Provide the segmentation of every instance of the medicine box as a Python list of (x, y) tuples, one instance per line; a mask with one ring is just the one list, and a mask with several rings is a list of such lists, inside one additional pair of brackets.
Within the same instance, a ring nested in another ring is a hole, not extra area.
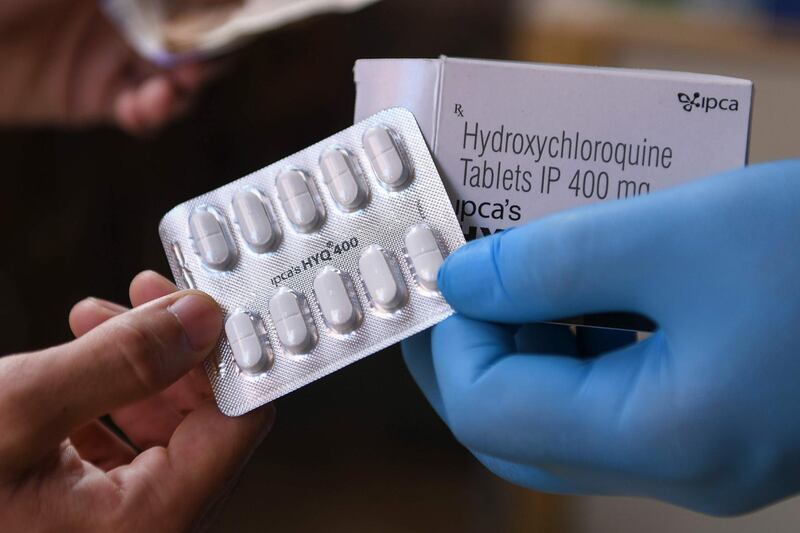
[[(438, 166), (466, 239), (475, 239), (561, 211), (598, 202), (624, 200), (746, 165), (753, 87), (750, 81), (713, 75), (644, 70), (582, 67), (441, 57), (437, 59), (362, 59), (355, 64), (356, 122), (386, 107), (403, 106), (413, 111)], [(585, 324), (627, 327), (608, 318)]]

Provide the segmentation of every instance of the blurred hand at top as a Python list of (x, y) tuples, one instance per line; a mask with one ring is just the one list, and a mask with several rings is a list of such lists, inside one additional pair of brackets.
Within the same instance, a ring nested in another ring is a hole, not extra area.
[(113, 123), (132, 134), (144, 134), (159, 128), (186, 109), (193, 96), (210, 74), (208, 65), (189, 63), (165, 70), (151, 64), (137, 55), (127, 44), (114, 26), (100, 10), (96, 0), (4, 0), (0, 5), (0, 60), (3, 66), (0, 87), (0, 125), (60, 125), (79, 126)]

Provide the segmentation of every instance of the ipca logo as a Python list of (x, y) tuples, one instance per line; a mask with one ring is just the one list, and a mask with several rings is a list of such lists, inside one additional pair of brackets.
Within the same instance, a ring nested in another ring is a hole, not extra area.
[(692, 111), (694, 107), (701, 107), (699, 100), (701, 96), (699, 92), (694, 93), (693, 97), (690, 97), (687, 93), (680, 92), (678, 95), (679, 102), (683, 104), (683, 109), (688, 112)]
[(695, 92), (691, 97), (688, 93), (678, 92), (678, 99), (686, 112), (692, 112), (694, 109), (703, 110), (707, 113), (714, 110), (736, 112), (739, 108), (739, 101), (735, 99), (702, 96), (700, 92)]

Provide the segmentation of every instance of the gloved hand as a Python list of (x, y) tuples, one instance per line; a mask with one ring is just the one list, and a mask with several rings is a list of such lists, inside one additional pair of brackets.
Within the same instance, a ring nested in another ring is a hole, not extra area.
[[(430, 401), (458, 439), (497, 475), (521, 485), (549, 492), (640, 495), (658, 498), (707, 513), (725, 515), (750, 511), (799, 491), (800, 485), (800, 160), (751, 167), (637, 199), (598, 205), (563, 213), (470, 244), (452, 255), (439, 272), (440, 289), (458, 313), (429, 332), (405, 342), (403, 349), (409, 368)], [(646, 341), (622, 347), (608, 342), (598, 357), (581, 359), (580, 345), (567, 329), (550, 326), (520, 326), (533, 322), (604, 311), (637, 312), (656, 320), (660, 330)]]

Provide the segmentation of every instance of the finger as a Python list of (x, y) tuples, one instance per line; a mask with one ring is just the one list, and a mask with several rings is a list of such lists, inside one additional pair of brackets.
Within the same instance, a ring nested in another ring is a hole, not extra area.
[[(155, 445), (165, 445), (183, 417), (166, 395), (168, 390), (176, 387), (191, 374), (194, 370), (160, 394), (142, 400), (113, 411), (111, 415), (113, 421), (139, 449), (145, 449)], [(77, 304), (70, 314), (70, 325), (75, 336), (79, 337), (111, 318), (128, 310), (117, 304), (93, 298), (89, 298)], [(145, 272), (134, 278), (131, 287), (137, 297), (132, 299), (135, 305), (141, 305), (177, 291), (166, 279), (154, 273)], [(105, 470), (129, 463), (132, 458), (121, 460), (107, 468), (102, 465), (106, 463), (112, 463), (103, 457), (97, 457), (94, 448), (88, 451), (82, 448), (81, 441), (75, 441), (75, 433), (71, 438), (82, 457)], [(95, 431), (90, 433), (91, 443), (98, 439)], [(93, 429), (97, 421), (84, 426)], [(108, 443), (109, 449), (113, 449), (113, 443)], [(123, 443), (128, 450), (133, 450), (127, 444)], [(114, 434), (110, 435), (118, 440)]]
[(440, 417), (446, 421), (443, 405), (433, 365), (431, 341), (431, 330), (426, 330), (401, 342), (401, 347), (404, 360), (410, 373), (428, 401)]
[(160, 75), (155, 75), (145, 81), (136, 91), (136, 110), (145, 129), (152, 130), (158, 128), (169, 119), (177, 103), (177, 96), (174, 88), (166, 76)]
[(168, 73), (170, 79), (179, 92), (186, 95), (190, 95), (199, 89), (211, 74), (212, 69), (208, 68), (203, 64), (195, 62), (190, 62), (176, 66), (173, 70)]
[[(556, 319), (588, 313), (617, 310), (639, 311), (638, 293), (644, 287), (641, 271), (631, 265), (633, 250), (601, 249), (607, 244), (602, 232), (619, 232), (609, 228), (599, 229), (595, 213), (600, 209), (591, 209), (553, 217), (470, 243), (450, 256), (440, 270), (439, 286), (446, 299), (459, 313), (481, 320), (508, 323), (525, 323)], [(609, 216), (607, 227), (618, 217)], [(638, 244), (641, 250), (641, 241), (630, 242), (632, 247)]]
[(456, 437), (469, 448), (510, 461), (531, 464), (565, 464), (609, 469), (620, 463), (641, 460), (641, 440), (637, 438), (639, 412), (634, 410), (642, 393), (658, 394), (657, 386), (647, 387), (651, 380), (656, 384), (662, 370), (658, 357), (663, 349), (663, 339), (659, 334), (645, 342), (594, 360), (585, 360), (553, 355), (525, 355), (516, 352), (512, 328), (473, 320), (457, 315), (434, 327), (432, 338), (434, 368), (447, 420)]
[(506, 461), (490, 455), (473, 452), (476, 458), (487, 468), (496, 475), (516, 485), (539, 491), (557, 494), (590, 494), (595, 495), (604, 494), (602, 490), (593, 491), (587, 490), (584, 484), (555, 475), (547, 471), (543, 468)]
[(163, 393), (141, 400), (112, 411), (110, 415), (114, 423), (139, 450), (145, 450), (154, 446), (165, 446), (176, 429), (184, 419), (183, 415), (178, 411)]
[(163, 394), (177, 412), (183, 416), (187, 414), (209, 399), (213, 397), (213, 392), (206, 372), (203, 363), (191, 371), (178, 382), (168, 388)]
[[(440, 417), (446, 420), (441, 395), (436, 378), (431, 349), (431, 330), (427, 330), (419, 334), (405, 340), (401, 344), (403, 357), (409, 371), (426, 398)], [(549, 324), (533, 324), (520, 327), (515, 336), (516, 351), (525, 352), (547, 352), (558, 353), (562, 355), (577, 355), (576, 346), (576, 340), (569, 327)]]
[(652, 494), (655, 498), (659, 491), (654, 492), (652, 486), (629, 474), (619, 474), (559, 467), (540, 466), (508, 461), (490, 455), (472, 452), (476, 458), (487, 468), (500, 477), (519, 486), (546, 493), (577, 495), (605, 495)]
[(76, 338), (80, 337), (87, 333), (107, 320), (127, 311), (128, 309), (118, 304), (104, 300), (95, 298), (87, 298), (76, 304), (69, 313), (69, 322), (70, 328)]
[(97, 420), (93, 420), (75, 431), (69, 437), (70, 441), (81, 457), (104, 471), (109, 471), (120, 466), (128, 464), (136, 457), (136, 451)]
[[(476, 458), (490, 470), (500, 477), (518, 485), (541, 491), (561, 494), (565, 493), (598, 494), (609, 493), (609, 487), (620, 484), (616, 478), (592, 472), (572, 471), (566, 476), (564, 470), (556, 471), (549, 471), (544, 467), (515, 463), (471, 449)], [(446, 421), (442, 397), (437, 381), (431, 353), (431, 332), (429, 330), (402, 342), (403, 355), (409, 370), (420, 388), (437, 413)], [(577, 355), (576, 339), (568, 327), (549, 324), (534, 324), (521, 327), (514, 337), (518, 351), (553, 353), (565, 355)], [(629, 332), (603, 332), (608, 333), (624, 333), (627, 339)], [(606, 340), (601, 335), (600, 340)]]
[(147, 78), (137, 86), (123, 90), (119, 93), (115, 105), (115, 116), (120, 126), (133, 135), (144, 136), (157, 129), (170, 119), (177, 109), (184, 102), (176, 94), (175, 89), (166, 76), (158, 74), (154, 74)]
[(10, 407), (0, 412), (0, 454), (9, 460), (2, 462), (24, 468), (52, 449), (74, 429), (104, 413), (149, 396), (165, 388), (199, 364), (214, 347), (221, 331), (222, 319), (219, 307), (209, 296), (196, 291), (187, 291), (171, 295), (108, 320), (79, 339), (65, 345), (35, 353), (9, 357), (0, 361), (4, 367), (0, 373), (0, 404)]
[[(212, 391), (206, 374), (201, 365), (192, 371), (162, 393), (176, 412), (184, 415), (197, 407), (208, 399), (212, 397)], [(130, 293), (131, 303), (136, 307), (152, 300), (173, 293), (179, 289), (170, 281), (156, 272), (146, 271), (135, 277), (130, 286)]]
[(715, 205), (746, 202), (746, 198), (720, 198), (726, 194), (717, 184), (737, 177), (723, 175), (645, 197), (590, 206), (554, 215), (539, 221), (470, 243), (450, 256), (441, 269), (439, 285), (444, 295), (457, 311), (472, 318), (508, 323), (525, 323), (600, 312), (637, 312), (658, 319), (666, 319), (675, 299), (700, 297), (691, 284), (699, 264), (713, 264), (699, 259), (715, 251), (706, 238), (696, 238), (715, 223), (707, 202), (698, 202), (697, 198), (707, 196), (715, 197)]
[[(158, 395), (125, 406), (111, 413), (114, 422), (139, 449), (146, 449), (153, 446), (165, 445), (186, 414), (212, 396), (211, 390), (205, 373), (200, 367), (191, 371), (177, 382)], [(106, 320), (128, 309), (117, 304), (93, 298), (89, 298), (76, 305), (70, 315), (70, 322), (76, 337), (84, 334)], [(136, 276), (131, 283), (129, 291), (131, 302), (134, 306), (139, 306), (177, 291), (177, 287), (167, 279), (153, 271), (145, 271)]]
[(128, 88), (120, 92), (117, 96), (114, 105), (114, 115), (119, 127), (132, 135), (142, 135), (145, 131), (145, 125), (139, 114), (137, 101), (136, 90), (133, 88)]
[(144, 271), (137, 275), (132, 281), (129, 288), (129, 295), (132, 306), (136, 307), (175, 292), (179, 289), (168, 279), (153, 271)]
[[(166, 445), (175, 430), (183, 420), (185, 415), (196, 408), (212, 395), (209, 383), (201, 364), (161, 393), (147, 399), (124, 406), (112, 412), (111, 416), (114, 422), (139, 449)], [(154, 271), (145, 271), (136, 276), (130, 284), (129, 292), (132, 305), (136, 307), (178, 291), (174, 284), (164, 277)]]
[(211, 504), (239, 474), (252, 453), (273, 425), (275, 414), (273, 406), (266, 406), (239, 418), (228, 418), (221, 414), (212, 401), (190, 414), (178, 428), (166, 448), (153, 448), (141, 454), (130, 466), (121, 468), (110, 473), (131, 499), (125, 503), (135, 509), (156, 505), (160, 508), (147, 510), (171, 521), (165, 529), (184, 529)]

